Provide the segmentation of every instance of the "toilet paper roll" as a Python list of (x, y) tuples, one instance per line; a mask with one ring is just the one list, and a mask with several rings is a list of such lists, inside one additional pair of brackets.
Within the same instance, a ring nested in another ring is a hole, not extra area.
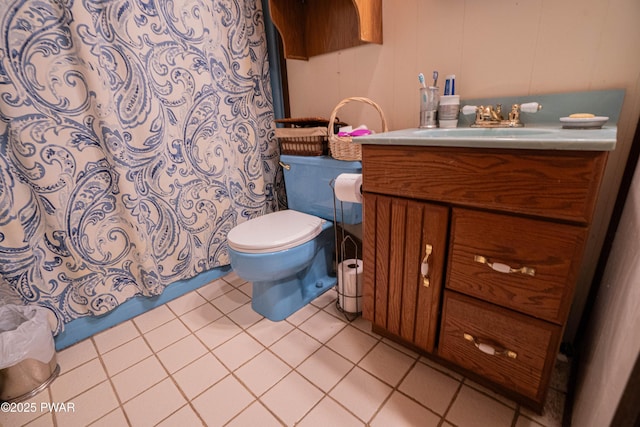
[(335, 194), (338, 200), (345, 202), (362, 203), (362, 174), (356, 174), (345, 173), (338, 175), (335, 181)]
[(347, 259), (338, 264), (338, 299), (340, 307), (346, 312), (351, 313), (360, 313), (362, 310), (361, 306), (362, 294), (362, 282), (363, 264), (362, 260), (356, 259)]

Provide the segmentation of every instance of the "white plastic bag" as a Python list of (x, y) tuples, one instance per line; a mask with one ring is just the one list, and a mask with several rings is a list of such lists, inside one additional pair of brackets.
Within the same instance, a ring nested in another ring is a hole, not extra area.
[(37, 306), (9, 305), (0, 306), (0, 369), (5, 369), (27, 359), (34, 359), (44, 363), (49, 363), (55, 352), (53, 337), (48, 322), (48, 309)]

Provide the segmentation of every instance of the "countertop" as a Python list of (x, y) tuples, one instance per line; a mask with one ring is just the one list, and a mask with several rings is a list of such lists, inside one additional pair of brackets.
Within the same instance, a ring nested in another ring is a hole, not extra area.
[[(502, 128), (492, 129), (470, 128), (474, 116), (460, 116), (457, 129), (426, 129), (412, 128), (353, 138), (353, 142), (366, 144), (492, 148), (556, 150), (609, 151), (615, 150), (617, 135), (617, 125), (624, 97), (624, 90), (618, 89), (607, 90), (490, 98), (476, 99), (465, 99), (461, 95), (461, 105), (494, 105), (499, 104), (508, 109), (513, 103), (538, 102), (544, 107), (535, 114), (521, 113), (521, 119), (525, 126), (521, 128)], [(560, 118), (583, 112), (609, 118), (601, 129), (564, 129)]]
[(606, 125), (599, 129), (565, 129), (559, 124), (537, 124), (526, 126), (522, 128), (497, 128), (489, 129), (465, 127), (446, 129), (427, 129), (413, 128), (394, 131), (353, 138), (353, 142), (364, 144), (428, 146), (521, 149), (597, 151), (613, 151), (616, 145), (617, 129), (616, 125)]

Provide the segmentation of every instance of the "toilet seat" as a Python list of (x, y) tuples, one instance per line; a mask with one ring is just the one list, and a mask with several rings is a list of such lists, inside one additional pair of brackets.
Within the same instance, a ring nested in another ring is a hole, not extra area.
[(322, 225), (326, 220), (315, 216), (289, 209), (264, 215), (240, 224), (228, 232), (227, 239), (229, 247), (239, 252), (254, 253), (265, 253), (278, 251), (295, 247), (312, 239), (319, 235), (322, 230)]

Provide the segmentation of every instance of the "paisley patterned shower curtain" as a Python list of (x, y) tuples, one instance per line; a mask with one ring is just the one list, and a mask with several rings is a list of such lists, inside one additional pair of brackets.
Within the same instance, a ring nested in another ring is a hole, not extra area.
[(0, 286), (18, 294), (24, 303), (35, 303), (53, 310), (61, 325), (81, 316), (104, 314), (135, 295), (158, 295), (168, 284), (229, 263), (225, 234), (239, 222), (275, 209), (280, 178), (276, 177), (277, 146), (273, 143), (273, 113), (262, 10), (259, 0), (1, 0), (0, 11)]

